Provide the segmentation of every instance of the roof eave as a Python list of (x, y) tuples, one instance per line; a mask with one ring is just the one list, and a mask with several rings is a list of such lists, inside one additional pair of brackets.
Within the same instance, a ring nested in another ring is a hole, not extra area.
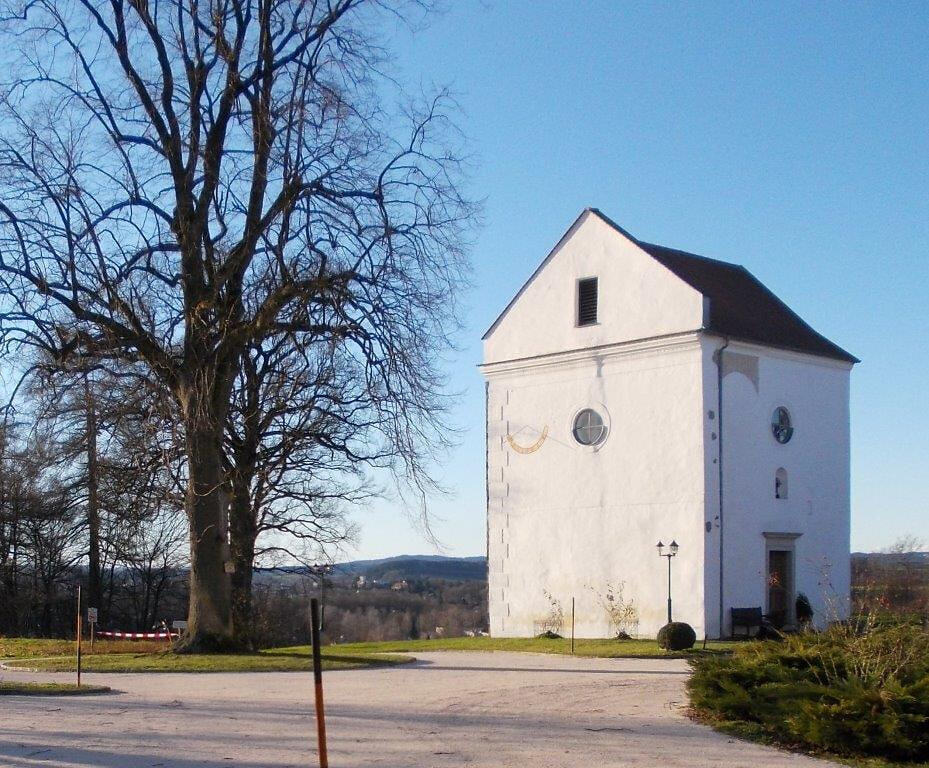
[(702, 328), (703, 333), (723, 339), (752, 346), (772, 349), (812, 357), (853, 365), (858, 364), (861, 360), (840, 347), (831, 343), (836, 349), (836, 354), (829, 354), (783, 344), (776, 344), (729, 333), (710, 327)]

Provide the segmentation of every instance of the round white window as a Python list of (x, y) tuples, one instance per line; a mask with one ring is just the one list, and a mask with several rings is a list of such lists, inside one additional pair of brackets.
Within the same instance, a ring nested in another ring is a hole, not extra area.
[(771, 426), (772, 433), (777, 442), (781, 444), (785, 444), (790, 441), (794, 431), (791, 416), (786, 407), (780, 406), (773, 411)]
[(594, 446), (603, 442), (607, 434), (607, 428), (601, 415), (592, 409), (583, 409), (576, 415), (573, 426), (573, 436), (578, 443), (585, 446)]

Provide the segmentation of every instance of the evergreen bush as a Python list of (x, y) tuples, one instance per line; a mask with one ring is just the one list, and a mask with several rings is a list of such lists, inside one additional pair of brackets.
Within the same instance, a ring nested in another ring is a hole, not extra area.
[(672, 622), (660, 628), (657, 638), (659, 647), (665, 650), (677, 651), (692, 648), (696, 641), (696, 634), (692, 627), (688, 624), (683, 622)]
[(730, 657), (705, 657), (694, 660), (695, 672), (689, 683), (692, 704), (697, 710), (788, 745), (801, 745), (846, 756), (877, 756), (907, 760), (929, 760), (929, 635), (917, 627), (901, 625), (858, 632), (846, 627), (835, 627), (824, 633), (789, 636), (781, 642), (753, 642), (737, 648)]

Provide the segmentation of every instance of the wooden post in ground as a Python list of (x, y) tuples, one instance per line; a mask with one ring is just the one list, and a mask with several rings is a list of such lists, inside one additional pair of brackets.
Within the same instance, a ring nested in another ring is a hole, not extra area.
[(575, 652), (575, 599), (576, 598), (572, 597), (571, 612), (571, 654), (573, 655)]
[(81, 594), (81, 585), (77, 584), (77, 591), (76, 630), (76, 638), (77, 648), (76, 652), (77, 670), (77, 685), (79, 688), (81, 684), (82, 638)]
[(315, 598), (311, 598), (311, 632), (315, 695), (315, 706), (317, 725), (319, 760), (320, 768), (328, 768), (328, 762), (322, 682), (319, 612), (319, 601)]

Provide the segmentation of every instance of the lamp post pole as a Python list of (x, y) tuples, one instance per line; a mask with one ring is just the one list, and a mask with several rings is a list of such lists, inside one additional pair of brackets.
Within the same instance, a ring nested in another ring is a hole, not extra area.
[(667, 611), (667, 624), (672, 623), (672, 606), (671, 583), (671, 560), (677, 553), (680, 547), (673, 539), (671, 543), (668, 547), (668, 553), (664, 552), (665, 546), (660, 540), (657, 545), (658, 556), (667, 558), (668, 566), (668, 588)]
[(671, 583), (671, 558), (669, 555), (667, 559), (668, 569), (668, 593), (667, 608), (668, 616), (667, 621), (669, 625), (672, 621), (672, 606)]

